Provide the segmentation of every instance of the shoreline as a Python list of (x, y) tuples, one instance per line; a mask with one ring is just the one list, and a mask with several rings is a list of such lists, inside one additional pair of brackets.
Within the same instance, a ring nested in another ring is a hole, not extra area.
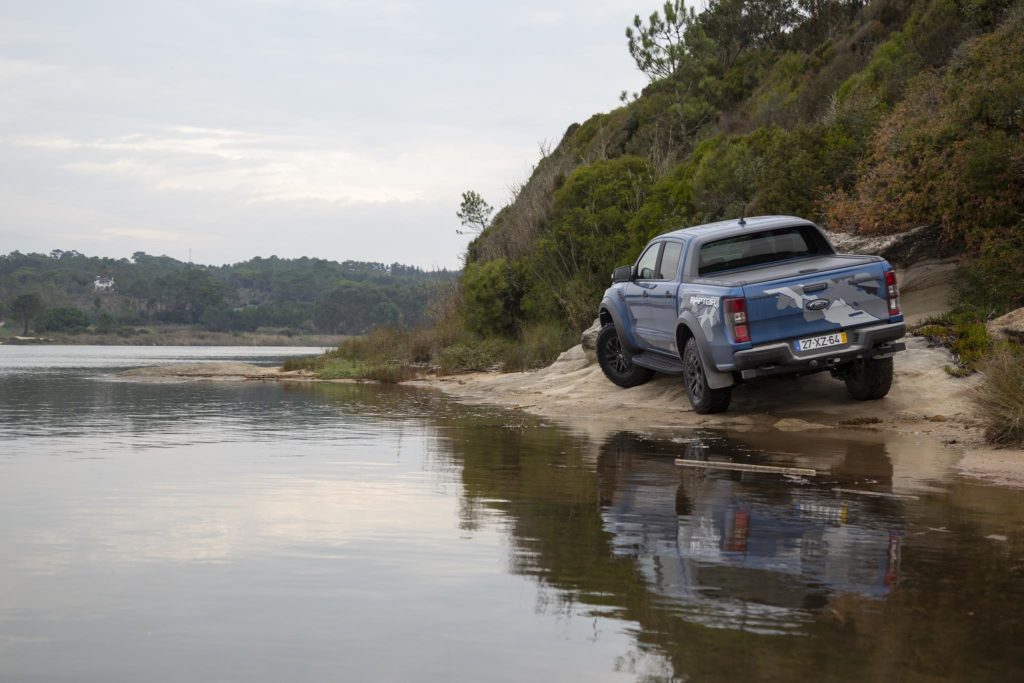
[(708, 428), (771, 434), (804, 432), (819, 437), (852, 433), (890, 436), (929, 448), (956, 453), (952, 468), (966, 477), (1006, 487), (1024, 488), (1024, 448), (997, 448), (986, 442), (971, 396), (981, 377), (955, 378), (943, 369), (952, 360), (944, 348), (929, 348), (921, 337), (907, 337), (908, 350), (898, 355), (892, 393), (878, 401), (857, 401), (849, 397), (842, 383), (823, 373), (795, 379), (770, 379), (738, 388), (729, 412), (715, 415), (697, 415), (690, 408), (679, 378), (660, 376), (643, 385), (627, 390), (612, 385), (603, 375), (595, 360), (578, 346), (566, 352), (550, 367), (526, 373), (477, 373), (413, 381), (408, 384), (436, 389), (463, 401), (496, 405), (520, 410), (598, 435), (618, 430), (641, 432), (669, 432), (674, 429)]
[[(553, 364), (543, 369), (516, 373), (477, 373), (421, 378), (401, 384), (440, 391), (460, 401), (520, 410), (599, 437), (618, 431), (670, 433), (674, 429), (710, 428), (761, 434), (812, 433), (816, 437), (856, 433), (955, 454), (951, 467), (964, 476), (1005, 487), (1024, 488), (1024, 450), (996, 448), (986, 443), (971, 396), (981, 377), (953, 378), (943, 369), (951, 360), (947, 350), (929, 347), (923, 338), (908, 337), (908, 350), (897, 357), (893, 390), (884, 400), (862, 402), (851, 399), (842, 384), (823, 373), (797, 379), (769, 379), (741, 387), (735, 392), (730, 413), (701, 416), (691, 411), (679, 378), (660, 376), (643, 385), (625, 390), (607, 381), (593, 357), (578, 346), (562, 354)], [(287, 371), (239, 363), (197, 363), (188, 365), (145, 367), (118, 373), (117, 380), (169, 382), (208, 381), (266, 381), (306, 383), (361, 383), (373, 380), (319, 379), (310, 371)], [(917, 466), (927, 471), (926, 455)]]
[(258, 333), (247, 333), (241, 334), (206, 332), (202, 333), (169, 331), (125, 336), (91, 334), (87, 333), (75, 335), (44, 337), (0, 337), (0, 346), (161, 346), (174, 347), (199, 346), (302, 347), (335, 348), (347, 337), (340, 335), (285, 335)]

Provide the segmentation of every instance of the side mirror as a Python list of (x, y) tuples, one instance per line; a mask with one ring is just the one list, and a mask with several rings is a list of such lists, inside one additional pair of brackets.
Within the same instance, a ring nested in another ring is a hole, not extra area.
[(633, 270), (632, 266), (628, 265), (615, 268), (612, 275), (612, 279), (613, 283), (629, 282), (632, 280)]

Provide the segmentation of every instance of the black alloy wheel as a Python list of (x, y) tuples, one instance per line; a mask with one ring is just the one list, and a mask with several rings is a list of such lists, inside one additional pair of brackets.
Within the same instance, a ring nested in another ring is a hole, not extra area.
[(612, 324), (607, 324), (601, 330), (596, 341), (596, 352), (599, 364), (606, 377), (615, 384), (621, 387), (628, 388), (643, 384), (653, 376), (653, 371), (634, 364), (624, 350), (617, 332)]

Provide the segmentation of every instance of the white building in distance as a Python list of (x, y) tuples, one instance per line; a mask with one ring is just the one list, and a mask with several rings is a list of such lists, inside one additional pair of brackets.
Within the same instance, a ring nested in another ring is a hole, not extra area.
[(94, 289), (97, 291), (112, 291), (114, 288), (114, 281), (113, 277), (99, 276), (94, 279)]

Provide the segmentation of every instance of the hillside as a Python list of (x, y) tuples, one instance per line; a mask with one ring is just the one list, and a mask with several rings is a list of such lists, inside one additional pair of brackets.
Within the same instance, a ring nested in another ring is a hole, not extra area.
[(624, 96), (625, 106), (569, 126), (559, 145), (537, 164), (532, 176), (469, 247), (458, 318), (472, 334), (513, 339), (541, 325), (575, 334), (589, 325), (612, 268), (632, 261), (648, 238), (671, 229), (740, 215), (791, 214), (808, 217), (833, 230), (871, 235), (929, 226), (937, 238), (931, 248), (965, 256), (958, 306), (981, 319), (1024, 304), (1024, 2), (1007, 0), (757, 0), (718, 0), (698, 15), (669, 2), (648, 19), (638, 17), (629, 30), (629, 53), (651, 81), (641, 94)]
[(6, 303), (8, 318), (16, 318), (13, 303), (18, 296), (36, 294), (45, 308), (33, 319), (33, 328), (40, 332), (70, 332), (90, 326), (103, 333), (140, 325), (184, 325), (213, 331), (252, 332), (263, 327), (302, 333), (359, 334), (379, 325), (414, 326), (425, 323), (427, 303), (435, 289), (451, 281), (456, 274), (448, 271), (427, 272), (407, 265), (347, 261), (337, 262), (313, 258), (288, 259), (259, 257), (233, 265), (203, 266), (138, 252), (130, 260), (92, 257), (73, 251), (56, 250), (47, 255), (13, 252), (0, 258), (0, 304)]

